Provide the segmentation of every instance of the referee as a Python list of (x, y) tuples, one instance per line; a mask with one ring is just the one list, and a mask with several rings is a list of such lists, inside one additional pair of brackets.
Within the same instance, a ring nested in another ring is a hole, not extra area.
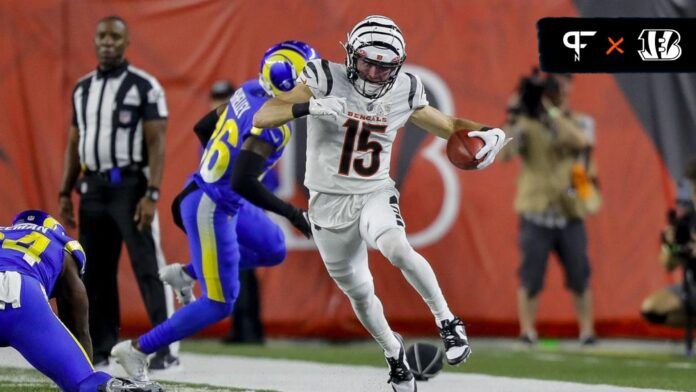
[[(76, 227), (70, 191), (76, 188), (81, 198), (79, 209), (79, 239), (85, 250), (87, 259), (85, 282), (89, 299), (89, 322), (94, 354), (93, 363), (97, 366), (108, 366), (108, 359), (111, 348), (117, 342), (120, 324), (117, 282), (118, 262), (124, 240), (144, 303), (153, 326), (165, 321), (173, 306), (170, 293), (166, 292), (158, 276), (158, 269), (165, 264), (159, 242), (159, 226), (156, 209), (163, 169), (165, 134), (168, 114), (163, 89), (153, 76), (129, 64), (123, 56), (129, 43), (128, 28), (124, 20), (117, 16), (108, 16), (98, 22), (94, 42), (99, 67), (78, 81), (72, 93), (73, 116), (64, 161), (63, 179), (59, 196), (62, 221), (72, 228)], [(178, 360), (166, 347), (151, 360), (151, 369), (164, 369), (178, 364)]]

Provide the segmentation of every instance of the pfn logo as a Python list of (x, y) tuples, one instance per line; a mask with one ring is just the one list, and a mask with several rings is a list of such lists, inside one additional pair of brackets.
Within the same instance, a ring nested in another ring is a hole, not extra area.
[(642, 42), (643, 49), (638, 51), (640, 56), (643, 61), (672, 61), (678, 59), (681, 55), (682, 50), (678, 44), (680, 40), (680, 35), (676, 30), (668, 29), (644, 29), (638, 37)]
[(581, 37), (590, 37), (595, 35), (598, 31), (570, 31), (565, 34), (563, 38), (563, 42), (566, 47), (575, 51), (574, 61), (580, 61), (580, 51), (588, 45), (585, 43), (581, 43)]

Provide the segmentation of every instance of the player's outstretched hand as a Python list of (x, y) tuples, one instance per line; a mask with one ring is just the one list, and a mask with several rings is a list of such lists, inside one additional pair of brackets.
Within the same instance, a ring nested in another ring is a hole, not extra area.
[(512, 139), (510, 138), (506, 139), (505, 134), (501, 129), (485, 127), (478, 131), (469, 132), (468, 137), (479, 137), (484, 141), (484, 145), (478, 152), (475, 157), (478, 160), (484, 159), (475, 167), (478, 169), (482, 169), (492, 164), (498, 152)]
[(309, 109), (310, 115), (317, 116), (330, 116), (336, 119), (338, 119), (340, 115), (344, 115), (346, 112), (346, 102), (345, 98), (331, 96), (317, 99), (315, 98), (310, 98), (309, 105)]
[(291, 215), (287, 217), (287, 218), (295, 228), (296, 228), (307, 238), (311, 238), (311, 226), (309, 221), (307, 212), (304, 210), (296, 208)]

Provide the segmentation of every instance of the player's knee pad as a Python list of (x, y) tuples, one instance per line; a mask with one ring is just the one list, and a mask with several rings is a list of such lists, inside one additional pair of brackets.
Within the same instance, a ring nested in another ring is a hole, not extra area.
[(378, 237), (376, 242), (381, 253), (395, 266), (400, 269), (405, 270), (411, 269), (415, 266), (411, 264), (417, 259), (412, 255), (416, 252), (409, 243), (406, 237), (405, 232), (399, 229), (390, 229)]
[(353, 282), (355, 276), (354, 269), (348, 262), (342, 261), (336, 262), (326, 262), (325, 265), (330, 276), (338, 285), (341, 289), (345, 291), (350, 288)]
[(665, 324), (667, 319), (667, 315), (662, 313), (655, 312), (651, 310), (642, 310), (641, 313), (644, 318), (649, 322), (653, 324)]
[(234, 305), (234, 300), (227, 300), (223, 302), (212, 300), (206, 297), (202, 297), (197, 301), (201, 301), (206, 304), (205, 309), (206, 316), (211, 320), (221, 320), (230, 315), (233, 309)]
[(374, 285), (372, 280), (363, 282), (359, 283), (348, 289), (344, 291), (350, 299), (352, 304), (356, 309), (361, 310), (368, 309), (372, 301), (375, 297), (374, 290)]
[(92, 392), (106, 390), (102, 387), (112, 378), (108, 373), (98, 371), (91, 374), (80, 382), (76, 391), (83, 392)]
[(353, 299), (360, 300), (369, 294), (374, 292), (371, 275), (357, 273), (354, 268), (350, 263), (342, 261), (337, 262), (325, 263), (328, 272), (331, 277), (337, 284), (342, 291), (353, 300)]
[(265, 267), (269, 267), (277, 265), (281, 263), (285, 260), (287, 253), (286, 246), (284, 242), (278, 242), (273, 244), (267, 248), (262, 250), (261, 265)]

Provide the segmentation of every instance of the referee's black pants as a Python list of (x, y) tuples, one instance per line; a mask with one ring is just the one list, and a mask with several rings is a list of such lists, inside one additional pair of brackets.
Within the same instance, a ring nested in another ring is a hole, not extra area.
[[(79, 238), (86, 255), (85, 284), (89, 300), (89, 321), (95, 364), (108, 358), (111, 349), (118, 341), (120, 322), (118, 288), (118, 266), (123, 240), (125, 242), (128, 253), (149, 318), (153, 326), (167, 320), (167, 306), (163, 284), (158, 277), (158, 264), (156, 248), (152, 230), (139, 231), (134, 218), (137, 204), (146, 192), (147, 180), (142, 171), (123, 171), (119, 182), (114, 184), (107, 174), (99, 173), (86, 174), (77, 185), (81, 198), (79, 213)], [(166, 354), (170, 348), (164, 347), (159, 354)], [(127, 308), (134, 304), (125, 304)]]

